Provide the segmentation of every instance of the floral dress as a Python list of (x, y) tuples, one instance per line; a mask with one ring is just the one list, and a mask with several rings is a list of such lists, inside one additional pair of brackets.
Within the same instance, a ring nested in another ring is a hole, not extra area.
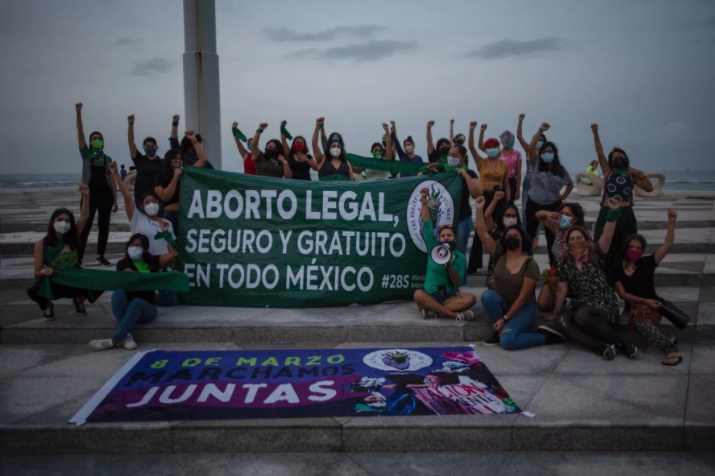
[(605, 255), (597, 242), (596, 249), (599, 264), (595, 265), (589, 261), (582, 264), (581, 270), (578, 270), (573, 260), (563, 261), (559, 271), (559, 282), (567, 282), (572, 293), (572, 298), (569, 310), (574, 311), (585, 304), (599, 309), (608, 317), (609, 321), (614, 328), (618, 328), (619, 316), (619, 309), (615, 293), (608, 283), (603, 267), (603, 260)]

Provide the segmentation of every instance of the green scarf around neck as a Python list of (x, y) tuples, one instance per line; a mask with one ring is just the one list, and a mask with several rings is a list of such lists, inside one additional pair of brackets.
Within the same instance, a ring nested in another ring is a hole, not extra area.
[(58, 243), (54, 246), (48, 246), (47, 250), (43, 257), (43, 262), (47, 267), (56, 260), (59, 256), (66, 245), (66, 241), (64, 235), (63, 235), (58, 238)]

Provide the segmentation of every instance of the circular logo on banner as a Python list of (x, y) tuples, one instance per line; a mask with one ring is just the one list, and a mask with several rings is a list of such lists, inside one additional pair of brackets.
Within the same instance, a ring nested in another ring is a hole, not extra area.
[(401, 371), (415, 371), (430, 366), (433, 362), (432, 358), (425, 354), (416, 351), (404, 349), (389, 349), (387, 350), (378, 350), (366, 355), (363, 359), (363, 363), (368, 366), (376, 369), (388, 371), (396, 370)]
[(410, 235), (415, 246), (423, 252), (428, 252), (423, 236), (422, 226), (421, 201), (421, 190), (428, 187), (429, 191), (427, 202), (434, 230), (438, 230), (441, 225), (453, 224), (454, 220), (454, 204), (451, 196), (446, 188), (438, 182), (433, 180), (426, 180), (418, 185), (413, 191), (410, 197), (407, 208), (407, 224)]

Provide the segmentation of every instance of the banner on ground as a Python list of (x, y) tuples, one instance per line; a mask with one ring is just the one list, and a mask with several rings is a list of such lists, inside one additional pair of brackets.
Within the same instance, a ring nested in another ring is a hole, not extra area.
[(87, 422), (109, 422), (313, 417), (478, 414), (498, 414), (515, 413), (521, 411), (470, 346), (444, 348), (408, 348), (233, 351), (153, 351), (137, 353), (69, 422), (80, 425)]
[(424, 186), (430, 190), (429, 205), (434, 226), (458, 223), (462, 180), (454, 173), (376, 182), (316, 182), (268, 178), (190, 167), (183, 174), (180, 200), (179, 241), (181, 246), (179, 268), (189, 276), (190, 292), (181, 299), (185, 304), (239, 307), (321, 307), (373, 303), (410, 298), (415, 290), (423, 286), (427, 262), (425, 242), (422, 235), (420, 191)]

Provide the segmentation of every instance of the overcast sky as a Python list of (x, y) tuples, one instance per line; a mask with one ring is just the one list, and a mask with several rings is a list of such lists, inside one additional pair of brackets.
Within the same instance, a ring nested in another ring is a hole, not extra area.
[[(457, 119), (456, 132), (467, 132), (470, 119), (489, 124), (488, 137), (508, 129), (515, 132), (519, 113), (527, 114), (525, 135), (531, 136), (543, 120), (551, 123), (550, 137), (560, 146), (562, 159), (571, 171), (584, 169), (594, 155), (589, 124), (599, 122), (604, 147), (624, 146), (634, 166), (644, 170), (715, 169), (715, 60), (715, 0), (601, 0), (597, 1), (533, 0), (406, 0), (342, 2), (324, 0), (268, 1), (216, 0), (217, 36), (220, 65), (223, 169), (241, 172), (242, 165), (229, 130), (234, 119), (245, 132), (254, 131), (260, 121), (271, 124), (265, 138), (277, 137), (281, 119), (288, 119), (291, 134), (311, 135), (316, 117), (326, 116), (326, 129), (343, 133), (348, 151), (368, 156), (370, 145), (381, 138), (381, 122), (396, 120), (400, 138), (413, 135), (418, 153), (426, 155), (425, 124), (435, 119), (435, 140), (448, 134), (449, 118)], [(74, 103), (84, 102), (85, 133), (99, 129), (105, 136), (105, 151), (120, 163), (130, 164), (126, 135), (126, 116), (135, 113), (137, 142), (148, 135), (157, 137), (162, 152), (167, 149), (172, 114), (184, 115), (182, 59), (183, 45), (183, 9), (181, 0), (0, 0), (0, 137), (2, 141), (0, 173), (80, 173), (80, 159), (76, 147)]]

